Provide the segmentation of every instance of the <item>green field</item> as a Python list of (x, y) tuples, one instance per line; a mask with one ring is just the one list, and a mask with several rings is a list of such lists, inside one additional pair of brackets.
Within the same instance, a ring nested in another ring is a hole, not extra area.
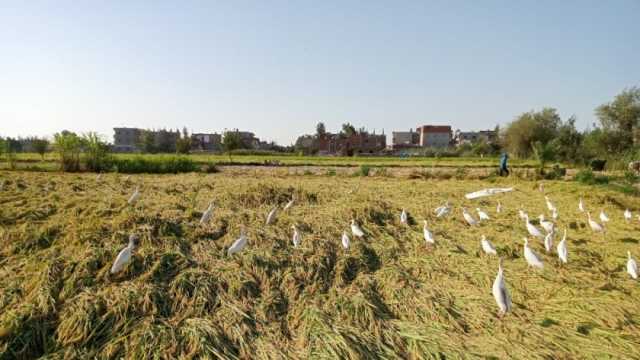
[[(203, 165), (209, 163), (232, 165), (271, 165), (275, 164), (283, 166), (311, 166), (334, 167), (351, 167), (365, 165), (376, 167), (462, 167), (485, 168), (498, 166), (499, 159), (494, 157), (452, 157), (444, 158), (422, 157), (411, 157), (407, 158), (370, 156), (350, 157), (279, 155), (234, 155), (230, 157), (226, 155), (192, 154), (187, 156), (197, 163)], [(18, 168), (31, 167), (41, 168), (47, 170), (54, 170), (57, 166), (57, 155), (53, 153), (47, 153), (43, 162), (39, 154), (25, 153), (17, 154)], [(138, 157), (149, 159), (160, 159), (168, 157), (175, 157), (175, 154), (113, 154), (117, 159), (130, 159)], [(514, 159), (509, 161), (510, 167), (521, 168), (519, 167), (529, 168), (537, 166), (537, 161), (525, 159)], [(8, 167), (7, 161), (0, 161), (0, 169)]]
[[(558, 228), (568, 228), (569, 263), (561, 267), (555, 253), (546, 254), (540, 240), (531, 240), (531, 245), (545, 263), (544, 271), (529, 269), (523, 257), (524, 222), (516, 216), (521, 205), (533, 216), (547, 212), (538, 183), (514, 179), (425, 181), (386, 177), (298, 176), (257, 177), (249, 174), (193, 174), (125, 177), (117, 174), (59, 174), (7, 171), (0, 173), (0, 359), (46, 357), (50, 358), (297, 358), (350, 359), (397, 358), (512, 358), (516, 359), (633, 358), (640, 354), (640, 285), (625, 273), (627, 250), (639, 258), (640, 200), (617, 192), (561, 181), (545, 182), (545, 190), (559, 208)], [(514, 303), (512, 312), (501, 318), (491, 292), (499, 259), (480, 253), (480, 235), (487, 235), (504, 259), (506, 283)], [(577, 207), (580, 195), (595, 215), (603, 208), (611, 218), (606, 236), (591, 233)], [(112, 263), (131, 233), (140, 236), (132, 261), (121, 274), (108, 274)], [(474, 228), (461, 222), (460, 206), (484, 208), (493, 219)], [(490, 186), (516, 186), (512, 193), (472, 201), (464, 200), (463, 194)], [(354, 217), (367, 233), (363, 239), (353, 238), (349, 250), (342, 249), (340, 237)], [(228, 257), (225, 251), (240, 234), (241, 226), (247, 230), (248, 245), (241, 253)], [(274, 225), (264, 225), (267, 213), (276, 205), (284, 205), (295, 194), (295, 206), (280, 213)], [(436, 220), (432, 210), (448, 199), (455, 206), (452, 216)], [(210, 200), (216, 201), (211, 223), (201, 227), (197, 222)], [(437, 243), (428, 247), (422, 236), (422, 219), (428, 219)], [(302, 244), (295, 249), (291, 242), (293, 223), (302, 231)], [(141, 199), (134, 207), (126, 204), (136, 185), (141, 186)], [(410, 213), (410, 225), (402, 225), (398, 220), (402, 207)], [(626, 224), (621, 213), (626, 207), (634, 211), (634, 220)], [(499, 199), (505, 209), (499, 215), (494, 210)]]

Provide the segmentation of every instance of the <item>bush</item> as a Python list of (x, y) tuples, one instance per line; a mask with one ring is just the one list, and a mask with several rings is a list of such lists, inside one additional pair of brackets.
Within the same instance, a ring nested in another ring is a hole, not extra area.
[(375, 172), (375, 176), (382, 177), (390, 177), (391, 175), (387, 168), (383, 167), (379, 167)]
[(462, 167), (458, 167), (455, 172), (454, 177), (455, 179), (460, 180), (466, 179), (468, 175), (468, 171), (466, 168)]
[(605, 167), (607, 161), (603, 159), (595, 159), (590, 162), (590, 164), (591, 170), (596, 171), (603, 171)]
[(82, 141), (85, 152), (83, 161), (87, 170), (96, 172), (107, 171), (112, 168), (112, 162), (109, 156), (109, 146), (95, 133), (90, 133), (83, 136)]
[(566, 168), (561, 167), (560, 164), (554, 164), (550, 171), (545, 174), (544, 177), (545, 179), (550, 180), (563, 179), (566, 174)]
[(580, 171), (575, 175), (574, 180), (586, 185), (605, 184), (609, 183), (609, 176), (596, 176), (591, 169), (586, 169)]
[(218, 169), (215, 163), (208, 163), (203, 166), (202, 171), (205, 173), (211, 174), (212, 173), (216, 173), (220, 172), (219, 167)]
[(67, 172), (74, 172), (80, 170), (80, 156), (82, 148), (82, 140), (76, 133), (65, 131), (54, 134), (54, 146), (59, 155), (60, 167), (61, 170)]
[(336, 176), (336, 170), (334, 169), (328, 169), (326, 175), (329, 176)]
[(365, 177), (369, 176), (370, 170), (370, 166), (366, 165), (361, 165), (358, 171), (357, 173), (356, 171), (356, 176), (361, 176)]
[(627, 170), (624, 174), (624, 181), (628, 184), (634, 184), (638, 181), (638, 177), (635, 172)]
[(187, 157), (179, 156), (170, 156), (158, 158), (145, 158), (140, 156), (129, 159), (121, 159), (115, 160), (115, 166), (118, 172), (123, 173), (153, 173), (157, 174), (168, 173), (174, 173), (197, 172), (199, 168), (196, 163)]

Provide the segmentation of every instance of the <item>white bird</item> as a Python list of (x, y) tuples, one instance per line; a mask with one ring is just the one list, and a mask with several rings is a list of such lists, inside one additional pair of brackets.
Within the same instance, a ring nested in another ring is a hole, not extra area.
[(296, 226), (292, 224), (292, 228), (294, 231), (292, 238), (292, 240), (294, 247), (298, 247), (301, 242), (301, 235)]
[(349, 248), (350, 244), (350, 239), (346, 231), (343, 231), (342, 237), (341, 240), (343, 246), (346, 251)]
[(548, 233), (547, 234), (544, 239), (544, 243), (545, 249), (547, 253), (551, 252), (553, 247), (553, 239), (554, 233), (553, 231)]
[(585, 212), (585, 207), (582, 197), (580, 197), (579, 200), (578, 208), (580, 212)]
[(478, 222), (471, 214), (467, 212), (466, 208), (462, 208), (463, 216), (466, 222), (471, 226), (477, 225), (478, 223)]
[(424, 220), (423, 232), (424, 238), (427, 244), (435, 244), (435, 240), (433, 235), (432, 232), (428, 229), (428, 225), (427, 220)]
[(528, 215), (521, 207), (518, 211), (518, 216), (519, 214), (520, 219), (525, 220), (528, 216)]
[(497, 203), (496, 209), (496, 213), (501, 213), (502, 207), (501, 203), (499, 200)]
[(628, 252), (627, 271), (630, 276), (634, 279), (638, 279), (638, 270), (636, 261), (631, 257), (631, 254), (629, 250)]
[(557, 250), (558, 256), (563, 264), (568, 262), (568, 252), (566, 242), (567, 231), (565, 227), (563, 237), (559, 244), (558, 243)]
[(283, 211), (286, 211), (293, 206), (294, 202), (294, 197), (292, 196), (291, 200), (284, 206)]
[(131, 261), (132, 253), (135, 247), (135, 242), (137, 238), (133, 233), (129, 238), (129, 242), (127, 246), (120, 251), (115, 260), (110, 270), (110, 274), (115, 274), (119, 272)]
[(99, 173), (96, 177), (96, 181), (100, 181), (102, 176), (102, 173)]
[(200, 220), (199, 224), (202, 225), (207, 223), (208, 222), (209, 222), (213, 215), (214, 205), (213, 201), (211, 201), (208, 206), (208, 207), (203, 213)]
[(528, 244), (528, 240), (525, 236), (524, 241), (524, 256), (529, 266), (541, 269), (543, 268), (543, 264), (542, 262), (531, 248), (529, 248)]
[(485, 235), (481, 235), (481, 246), (484, 252), (489, 255), (497, 255), (497, 252), (495, 248), (489, 240), (487, 240)]
[(527, 230), (531, 236), (538, 238), (544, 238), (544, 236), (540, 230), (532, 224), (530, 223), (528, 215), (525, 214), (525, 221)]
[(351, 230), (353, 235), (357, 237), (362, 237), (364, 236), (364, 232), (363, 231), (360, 227), (355, 221), (353, 218), (351, 221)]
[(501, 316), (511, 311), (512, 305), (510, 296), (505, 284), (502, 265), (503, 261), (501, 257), (499, 260), (499, 267), (498, 272), (493, 284), (492, 288), (492, 292), (497, 304), (499, 308), (499, 315)]
[(139, 186), (136, 186), (134, 192), (128, 200), (128, 204), (131, 205), (135, 204), (140, 198), (141, 196), (141, 194), (139, 190)]
[(400, 222), (403, 224), (407, 224), (408, 220), (408, 216), (406, 211), (404, 210), (406, 209), (402, 209), (402, 211), (400, 215)]
[(241, 251), (246, 246), (247, 242), (247, 238), (245, 234), (244, 229), (240, 229), (240, 237), (234, 241), (234, 242), (229, 248), (227, 252), (227, 256), (230, 256)]
[(277, 212), (278, 207), (276, 205), (268, 214), (266, 220), (266, 225), (270, 225), (274, 222), (276, 218)]
[(559, 216), (558, 213), (557, 209), (555, 207), (552, 211), (552, 219), (555, 221), (557, 221)]
[(451, 208), (448, 200), (444, 205), (437, 208), (436, 209), (435, 211), (437, 219), (438, 218), (443, 217), (449, 214), (451, 210)]
[(477, 213), (479, 217), (479, 220), (482, 221), (486, 220), (490, 220), (490, 218), (488, 214), (479, 208), (476, 208)]
[(545, 199), (547, 207), (549, 211), (554, 211), (552, 210), (556, 209), (556, 208), (549, 198), (549, 197), (545, 195)]
[(600, 220), (604, 223), (609, 222), (609, 217), (605, 214), (603, 210), (601, 208), (601, 211), (599, 215)]
[(539, 217), (539, 222), (540, 224), (547, 233), (550, 233), (554, 231), (554, 223), (549, 221), (546, 221), (544, 215), (541, 214)]
[(590, 215), (590, 212), (587, 212), (588, 218), (588, 222), (590, 227), (593, 232), (603, 232), (604, 230), (603, 226), (598, 223), (594, 220), (593, 221)]
[(628, 209), (626, 209), (624, 213), (624, 217), (627, 222), (631, 221), (632, 217), (632, 214), (630, 210)]

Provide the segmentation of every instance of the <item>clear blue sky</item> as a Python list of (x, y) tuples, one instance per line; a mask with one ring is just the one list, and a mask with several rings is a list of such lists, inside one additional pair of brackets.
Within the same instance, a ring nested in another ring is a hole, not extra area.
[(0, 136), (50, 135), (62, 129), (84, 132), (94, 130), (112, 140), (112, 127), (183, 128), (203, 132), (235, 128), (254, 131), (259, 137), (290, 145), (298, 134), (314, 132), (316, 122), (323, 121), (332, 132), (345, 121), (379, 131), (405, 130), (420, 124), (451, 124), (454, 128), (479, 129), (507, 123), (520, 113), (545, 106), (557, 107), (564, 118), (576, 114), (581, 129), (595, 121), (594, 108), (627, 87), (640, 85), (640, 1), (502, 1), (178, 1), (5, 1), (0, 6)]

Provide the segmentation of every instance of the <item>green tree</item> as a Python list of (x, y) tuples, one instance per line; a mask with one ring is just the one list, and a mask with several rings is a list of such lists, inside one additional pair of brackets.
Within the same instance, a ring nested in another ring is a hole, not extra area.
[(30, 140), (34, 151), (40, 155), (43, 161), (45, 155), (48, 150), (49, 145), (49, 141), (45, 138), (38, 138), (36, 137)]
[(91, 171), (97, 172), (109, 170), (110, 166), (109, 151), (109, 147), (106, 142), (103, 141), (99, 135), (94, 132), (89, 132), (82, 137), (82, 147), (84, 150), (84, 162), (87, 169)]
[(536, 142), (532, 144), (532, 150), (535, 157), (539, 164), (539, 170), (540, 174), (544, 174), (544, 170), (545, 166), (548, 162), (553, 161), (555, 157), (555, 154), (553, 146), (551, 142), (545, 144), (540, 141), (536, 141)]
[(176, 152), (180, 154), (189, 154), (190, 151), (192, 146), (192, 142), (186, 127), (183, 127), (182, 137), (177, 139), (176, 142)]
[(54, 135), (54, 148), (59, 153), (60, 169), (66, 172), (80, 171), (80, 158), (83, 142), (81, 138), (76, 134), (65, 130)]
[(319, 137), (326, 135), (326, 128), (324, 123), (323, 122), (319, 122), (316, 127), (316, 136)]
[(356, 129), (355, 128), (352, 124), (348, 123), (344, 123), (342, 126), (341, 134), (347, 137), (349, 137), (355, 134), (356, 133)]
[(515, 154), (520, 157), (527, 157), (531, 155), (533, 150), (532, 145), (537, 142), (545, 145), (554, 139), (558, 133), (558, 129), (561, 124), (561, 120), (556, 110), (552, 108), (545, 108), (540, 111), (533, 111), (521, 114), (512, 122), (508, 124), (502, 135), (502, 140), (503, 144), (509, 152)]
[(146, 130), (142, 130), (139, 136), (138, 142), (138, 146), (140, 150), (144, 153), (153, 153), (157, 152), (155, 144), (155, 138), (154, 134), (150, 131)]
[(239, 133), (236, 131), (227, 131), (223, 134), (222, 141), (222, 146), (224, 150), (229, 156), (229, 161), (232, 161), (231, 155), (232, 151), (243, 148), (243, 143)]
[(576, 120), (575, 116), (572, 116), (559, 127), (557, 136), (551, 142), (555, 151), (556, 159), (560, 161), (574, 163), (578, 163), (585, 160), (581, 152), (581, 148), (584, 136), (576, 129), (575, 124)]
[(617, 133), (615, 137), (624, 142), (624, 147), (630, 148), (633, 143), (638, 143), (640, 133), (638, 129), (640, 125), (640, 88), (636, 87), (632, 87), (617, 95), (612, 102), (599, 106), (596, 110), (596, 114), (604, 130), (608, 132), (613, 132)]

